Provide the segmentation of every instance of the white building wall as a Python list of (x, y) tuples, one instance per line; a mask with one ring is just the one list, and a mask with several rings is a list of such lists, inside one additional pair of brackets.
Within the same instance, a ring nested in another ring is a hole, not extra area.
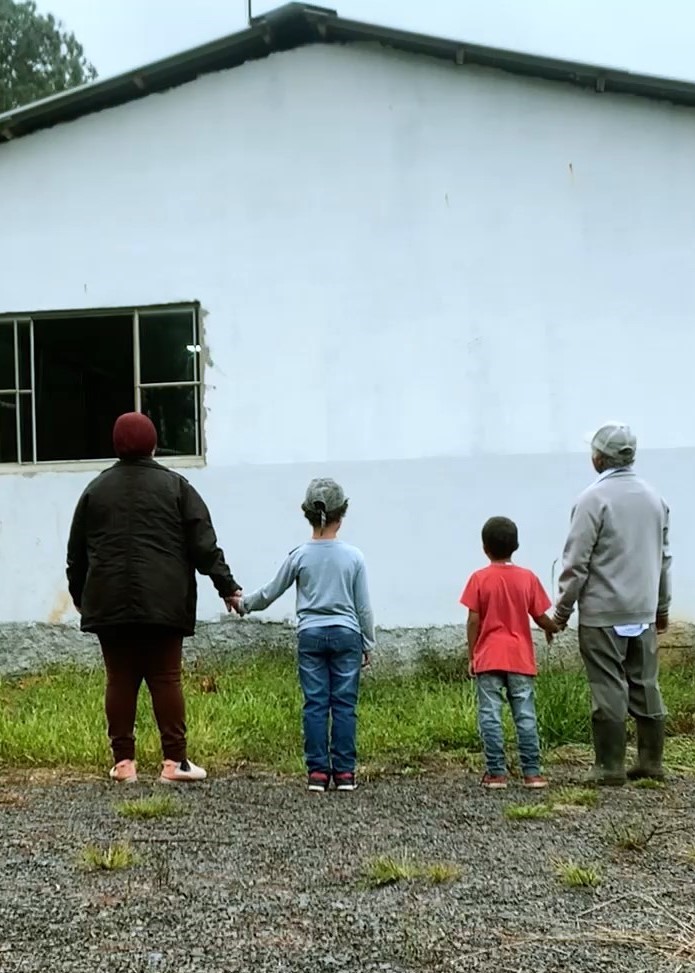
[[(457, 597), (468, 573), (481, 563), (479, 529), (486, 516), (503, 513), (518, 519), (522, 544), (519, 558), (550, 584), (551, 567), (561, 550), (572, 498), (592, 478), (582, 436), (606, 418), (624, 418), (640, 435), (640, 466), (672, 503), (677, 615), (694, 618), (695, 526), (690, 515), (695, 468), (692, 363), (695, 358), (695, 182), (695, 113), (647, 100), (607, 95), (364, 47), (313, 46), (248, 65), (0, 146), (0, 313), (200, 300), (205, 312), (207, 467), (189, 475), (208, 501), (234, 571), (247, 589), (262, 583), (306, 531), (298, 510), (306, 481), (313, 475), (336, 475), (353, 501), (344, 536), (365, 549), (377, 615), (385, 625), (427, 625), (463, 620)], [(0, 466), (0, 622), (71, 619), (63, 575), (65, 542), (74, 503), (92, 473), (3, 474)], [(221, 604), (203, 581), (200, 617), (216, 618)], [(289, 595), (268, 615), (279, 619), (292, 611)]]

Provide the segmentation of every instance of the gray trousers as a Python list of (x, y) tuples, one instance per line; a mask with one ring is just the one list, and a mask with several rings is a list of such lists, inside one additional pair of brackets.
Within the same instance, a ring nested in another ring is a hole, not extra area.
[(579, 625), (579, 648), (585, 667), (592, 695), (592, 716), (597, 720), (624, 722), (629, 714), (636, 718), (663, 719), (667, 714), (658, 683), (658, 661), (656, 627), (653, 625), (638, 637), (622, 637), (617, 635), (612, 627), (596, 628)]

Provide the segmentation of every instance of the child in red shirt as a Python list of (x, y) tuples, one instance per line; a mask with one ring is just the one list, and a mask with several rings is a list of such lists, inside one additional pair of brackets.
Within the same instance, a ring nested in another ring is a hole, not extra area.
[(509, 518), (495, 517), (487, 521), (482, 530), (483, 549), (491, 564), (471, 576), (459, 601), (469, 609), (467, 628), (470, 675), (476, 678), (479, 724), (486, 760), (486, 771), (482, 785), (489, 789), (503, 789), (508, 785), (502, 724), (502, 711), (505, 693), (514, 719), (525, 787), (542, 788), (548, 786), (540, 771), (540, 752), (534, 696), (534, 678), (537, 671), (529, 615), (544, 632), (549, 643), (559, 628), (546, 613), (552, 603), (538, 579), (532, 572), (512, 564), (512, 556), (519, 546), (517, 526)]

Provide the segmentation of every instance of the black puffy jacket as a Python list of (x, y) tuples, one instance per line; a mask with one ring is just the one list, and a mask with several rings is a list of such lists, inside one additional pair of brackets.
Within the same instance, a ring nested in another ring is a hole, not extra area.
[(195, 572), (208, 575), (223, 599), (239, 589), (219, 548), (209, 512), (203, 500), (186, 479), (149, 458), (118, 462), (90, 483), (79, 500), (74, 516), (68, 545), (67, 572), (70, 595), (81, 614), (83, 631), (94, 632), (115, 626), (148, 624), (177, 630), (192, 636), (195, 627), (197, 594)]

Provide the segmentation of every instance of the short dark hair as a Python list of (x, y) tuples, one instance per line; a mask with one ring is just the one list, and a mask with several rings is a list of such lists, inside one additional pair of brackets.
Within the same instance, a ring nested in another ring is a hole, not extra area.
[(493, 559), (509, 559), (519, 547), (517, 526), (511, 519), (499, 516), (490, 518), (482, 528), (482, 541), (484, 549)]
[(305, 517), (313, 528), (318, 528), (332, 524), (337, 522), (344, 518), (348, 508), (348, 500), (342, 506), (332, 511), (326, 511), (322, 509), (322, 505), (317, 501), (314, 509), (303, 509)]

